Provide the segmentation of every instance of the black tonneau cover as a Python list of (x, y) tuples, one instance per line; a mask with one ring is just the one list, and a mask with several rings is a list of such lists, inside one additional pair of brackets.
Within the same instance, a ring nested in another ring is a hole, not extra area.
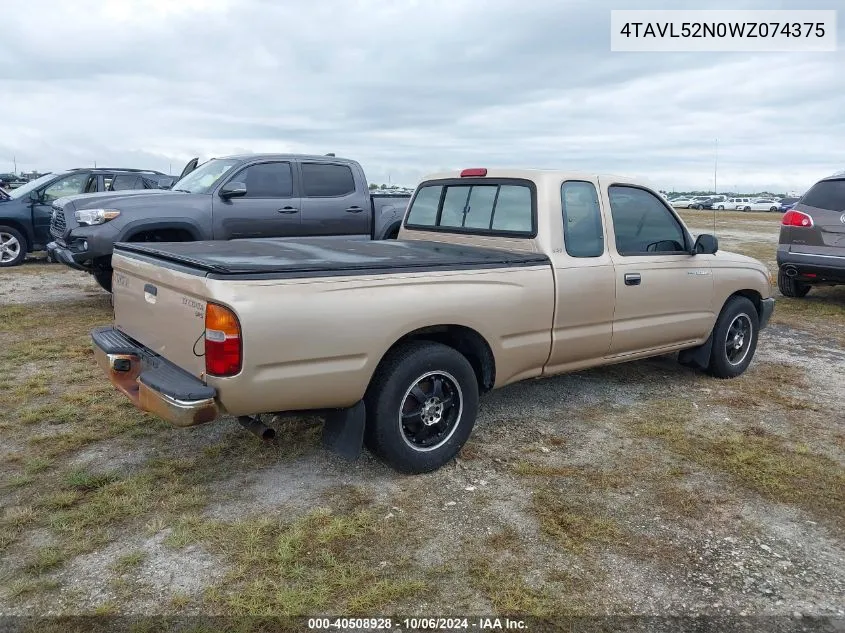
[(165, 262), (202, 271), (212, 278), (235, 276), (245, 278), (335, 276), (353, 273), (372, 274), (533, 266), (550, 263), (547, 256), (540, 253), (503, 250), (419, 240), (377, 240), (373, 241), (329, 238), (288, 239), (265, 239), (163, 243), (117, 243), (114, 250), (121, 254), (144, 258), (153, 257), (159, 264)]

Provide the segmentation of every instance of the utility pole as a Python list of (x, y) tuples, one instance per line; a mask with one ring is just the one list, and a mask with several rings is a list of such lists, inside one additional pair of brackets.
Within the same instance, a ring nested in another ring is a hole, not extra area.
[(17, 156), (13, 156), (14, 169), (14, 173), (17, 175), (16, 157)]

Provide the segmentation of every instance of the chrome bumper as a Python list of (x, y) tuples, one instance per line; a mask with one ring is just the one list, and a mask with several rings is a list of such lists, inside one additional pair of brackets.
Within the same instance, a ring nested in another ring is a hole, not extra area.
[[(92, 332), (93, 349), (96, 360), (113, 385), (130, 399), (137, 408), (151, 413), (179, 427), (188, 427), (212, 421), (220, 415), (220, 409), (211, 390), (197, 379), (186, 374), (173, 365), (154, 355), (145, 348), (135, 345), (136, 350), (131, 350), (129, 343), (122, 345), (119, 351), (110, 350), (110, 341), (96, 334), (120, 333), (110, 328), (100, 328)], [(209, 396), (196, 399), (186, 398), (164, 393), (152, 383), (159, 382), (151, 375), (163, 371), (172, 374), (179, 371), (179, 378), (193, 387), (210, 392)], [(154, 364), (150, 362), (152, 356), (158, 360)]]

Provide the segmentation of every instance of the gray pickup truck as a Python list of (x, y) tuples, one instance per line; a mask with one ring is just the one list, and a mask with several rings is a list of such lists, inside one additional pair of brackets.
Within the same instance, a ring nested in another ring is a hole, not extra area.
[(70, 196), (58, 199), (53, 204), (50, 232), (54, 240), (48, 246), (48, 259), (91, 273), (104, 289), (111, 291), (112, 277), (111, 257), (116, 242), (184, 242), (188, 241), (321, 236), (368, 239), (393, 239), (397, 236), (410, 194), (371, 194), (363, 168), (355, 161), (331, 156), (249, 154), (212, 159), (198, 166), (189, 165), (178, 182), (168, 191), (130, 191)]

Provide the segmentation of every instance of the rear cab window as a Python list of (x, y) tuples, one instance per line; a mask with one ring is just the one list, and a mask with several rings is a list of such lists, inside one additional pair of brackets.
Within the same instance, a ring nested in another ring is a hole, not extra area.
[(420, 185), (409, 207), (404, 226), (408, 229), (487, 235), (495, 235), (532, 238), (537, 234), (536, 199), (536, 189), (533, 182), (520, 179), (457, 178), (429, 182)]

